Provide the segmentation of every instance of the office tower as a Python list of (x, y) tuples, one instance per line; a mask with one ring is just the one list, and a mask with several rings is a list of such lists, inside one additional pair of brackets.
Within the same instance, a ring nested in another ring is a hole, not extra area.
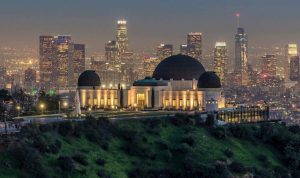
[(288, 44), (287, 46), (286, 44), (285, 51), (285, 64), (287, 64), (283, 67), (285, 67), (285, 79), (289, 79), (290, 75), (290, 64), (291, 58), (297, 56), (298, 54), (297, 48), (297, 44)]
[(0, 67), (0, 88), (5, 88), (5, 84), (7, 83), (7, 77), (6, 68), (1, 66)]
[(37, 76), (36, 75), (36, 71), (33, 69), (29, 68), (27, 69), (26, 69), (24, 73), (25, 73), (25, 77), (24, 84), (25, 88), (31, 90), (35, 88), (36, 86), (36, 80)]
[(173, 55), (173, 45), (171, 44), (160, 44), (157, 48), (157, 56), (160, 61), (164, 59)]
[(40, 80), (40, 84), (42, 89), (46, 89), (53, 88), (56, 86), (56, 72), (54, 71), (56, 64), (55, 49), (54, 40), (54, 36), (40, 36), (39, 41), (39, 60)]
[(121, 56), (122, 56), (122, 55), (126, 50), (127, 52), (128, 47), (128, 43), (127, 28), (127, 21), (125, 20), (118, 20), (117, 23), (117, 35), (116, 35), (118, 50), (118, 55)]
[(108, 41), (105, 45), (105, 57), (107, 62), (112, 63), (116, 63), (118, 58), (118, 49), (117, 42), (114, 40), (110, 41)]
[(84, 72), (85, 68), (85, 45), (83, 44), (74, 44), (73, 62), (74, 64), (74, 79), (73, 83), (76, 83), (76, 79), (78, 79), (79, 75), (83, 72)]
[(180, 54), (184, 55), (188, 55), (188, 50), (187, 45), (183, 44), (185, 45), (180, 45)]
[(237, 27), (237, 33), (235, 36), (235, 72), (240, 75), (241, 83), (244, 86), (248, 84), (248, 75), (247, 71), (248, 61), (248, 53), (247, 36), (244, 29), (239, 27), (238, 29)]
[(199, 62), (202, 58), (202, 33), (198, 32), (192, 32), (187, 35), (187, 54), (192, 57), (199, 60)]
[(300, 61), (299, 56), (292, 56), (290, 59), (290, 80), (294, 81), (298, 81), (299, 80), (300, 70)]
[(266, 76), (273, 77), (271, 76), (276, 76), (276, 59), (275, 55), (267, 54), (269, 55), (264, 55), (262, 58), (262, 74)]
[(227, 73), (227, 65), (228, 57), (226, 43), (224, 42), (218, 42), (215, 44), (214, 53), (214, 70), (219, 77), (223, 86), (225, 83), (225, 77)]
[(143, 65), (144, 71), (144, 76), (147, 77), (152, 77), (154, 71), (157, 66), (160, 63), (161, 59), (160, 61), (158, 57), (145, 56), (147, 57), (144, 57), (144, 67)]
[(57, 68), (57, 72), (58, 88), (60, 89), (64, 89), (68, 87), (69, 86), (73, 86), (75, 85), (74, 80), (74, 74), (73, 76), (74, 71), (73, 54), (74, 50), (74, 46), (71, 40), (71, 36), (63, 35), (65, 36), (55, 36), (55, 40), (56, 54)]

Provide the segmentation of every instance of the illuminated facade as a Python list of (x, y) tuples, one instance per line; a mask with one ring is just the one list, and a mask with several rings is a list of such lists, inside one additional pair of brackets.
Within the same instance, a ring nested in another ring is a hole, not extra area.
[(288, 44), (287, 46), (286, 44), (285, 51), (285, 64), (287, 64), (283, 67), (285, 67), (285, 79), (289, 79), (290, 75), (290, 66), (291, 58), (297, 56), (298, 54), (297, 44)]
[(71, 40), (71, 36), (57, 36), (55, 37), (56, 57), (57, 67), (57, 71), (58, 89), (63, 89), (73, 85), (72, 81), (74, 81), (74, 77), (73, 75), (74, 71), (73, 54), (74, 48), (73, 44)]
[(72, 84), (75, 85), (76, 83), (76, 79), (78, 79), (79, 75), (83, 72), (85, 71), (85, 45), (83, 44), (74, 44), (74, 52), (73, 56), (74, 68), (74, 81), (72, 81)]
[(262, 73), (263, 75), (272, 76), (276, 76), (276, 59), (275, 55), (266, 55), (262, 57)]
[(180, 54), (184, 55), (188, 55), (188, 49), (186, 44), (182, 44), (184, 45), (180, 45)]
[(217, 42), (214, 49), (214, 70), (219, 77), (221, 81), (222, 85), (224, 85), (225, 81), (225, 76), (227, 73), (227, 67), (226, 62), (227, 64), (228, 56), (227, 52), (226, 43), (224, 42)]
[(224, 99), (221, 94), (222, 91), (219, 77), (213, 72), (206, 72), (201, 63), (190, 57), (182, 55), (176, 55), (165, 59), (155, 69), (152, 77), (147, 77), (141, 80), (136, 80), (128, 89), (121, 85), (115, 88), (105, 87), (101, 86), (100, 78), (95, 71), (86, 71), (81, 74), (78, 80), (78, 89), (81, 107), (84, 108), (109, 108), (113, 109), (120, 108), (137, 108), (141, 109), (148, 108), (162, 109), (179, 110), (204, 110), (209, 111), (218, 110), (218, 108), (224, 107)]
[(128, 47), (128, 43), (127, 26), (127, 21), (125, 20), (118, 20), (117, 23), (117, 34), (116, 36), (118, 48), (118, 55), (121, 56), (126, 50), (127, 52)]
[(55, 51), (54, 40), (54, 36), (40, 36), (39, 41), (39, 59), (40, 79), (40, 84), (42, 89), (49, 88), (56, 86), (56, 72), (54, 71), (56, 64)]
[(156, 57), (146, 56), (148, 57), (144, 57), (144, 76), (152, 76), (153, 73), (156, 67), (160, 62), (160, 61), (158, 57)]
[(169, 44), (160, 44), (157, 48), (157, 56), (160, 61), (164, 59), (173, 55), (173, 45)]
[(198, 32), (190, 32), (192, 33), (188, 33), (187, 38), (187, 55), (196, 59), (200, 61), (202, 58), (202, 33)]
[(245, 32), (244, 28), (239, 28), (237, 29), (237, 33), (235, 36), (235, 68), (234, 68), (236, 73), (239, 73), (240, 77), (241, 84), (245, 86), (249, 85), (248, 84), (248, 73), (247, 69), (248, 63), (248, 41), (247, 36)]
[(295, 81), (299, 81), (300, 69), (300, 61), (299, 56), (293, 56), (292, 58), (291, 56), (290, 63), (290, 80)]
[(37, 79), (36, 72), (34, 69), (29, 68), (25, 70), (24, 75), (25, 73), (24, 77), (25, 77), (24, 83), (24, 87), (27, 89), (31, 90), (35, 88), (36, 88), (36, 83)]

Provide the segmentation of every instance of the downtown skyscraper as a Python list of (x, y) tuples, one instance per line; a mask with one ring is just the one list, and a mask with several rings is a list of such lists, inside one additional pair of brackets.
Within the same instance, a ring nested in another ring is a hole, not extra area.
[(248, 69), (247, 71), (248, 63), (248, 41), (247, 36), (245, 32), (244, 28), (238, 27), (237, 30), (237, 32), (235, 36), (235, 65), (234, 70), (236, 74), (240, 77), (241, 84), (245, 86), (248, 84)]
[(125, 20), (118, 20), (117, 23), (117, 29), (116, 40), (118, 48), (118, 54), (120, 58), (122, 57), (123, 53), (125, 53), (128, 49), (128, 42), (127, 25), (127, 21)]
[(262, 70), (262, 74), (269, 77), (273, 77), (276, 76), (276, 56), (271, 54), (267, 54), (262, 57), (262, 67), (261, 65)]
[(192, 33), (188, 33), (187, 38), (187, 55), (188, 55), (200, 61), (202, 58), (202, 33), (198, 32), (190, 32)]
[(285, 71), (284, 69), (284, 75), (286, 80), (289, 79), (290, 79), (291, 75), (291, 58), (298, 56), (298, 53), (297, 44), (287, 44), (285, 47), (285, 62), (283, 62), (287, 65), (284, 66)]
[(223, 86), (225, 83), (225, 79), (227, 72), (228, 53), (227, 49), (226, 44), (225, 42), (216, 42), (214, 50), (214, 70), (219, 77)]
[(55, 71), (57, 64), (56, 62), (54, 40), (54, 36), (47, 35), (49, 36), (40, 36), (39, 39), (39, 59), (40, 79), (40, 84), (42, 89), (51, 88), (55, 87), (56, 85), (56, 71)]

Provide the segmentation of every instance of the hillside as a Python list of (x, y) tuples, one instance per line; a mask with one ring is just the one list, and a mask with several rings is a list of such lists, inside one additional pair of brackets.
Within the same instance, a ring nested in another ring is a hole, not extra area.
[[(84, 122), (73, 123), (69, 122), (49, 125), (34, 125), (24, 129), (15, 142), (2, 151), (0, 157), (0, 178), (25, 177), (68, 177), (72, 178), (87, 177), (93, 178), (104, 177), (120, 178), (133, 177), (224, 177), (243, 176), (247, 174), (251, 174), (257, 177), (297, 177), (299, 172), (299, 150), (291, 149), (289, 155), (285, 152), (288, 146), (297, 147), (289, 142), (296, 140), (299, 147), (299, 135), (286, 127), (275, 124), (236, 125), (213, 128), (193, 117), (179, 115), (172, 118), (168, 118), (141, 120), (125, 120), (112, 123), (106, 119), (90, 119)], [(287, 157), (294, 154), (295, 158)]]

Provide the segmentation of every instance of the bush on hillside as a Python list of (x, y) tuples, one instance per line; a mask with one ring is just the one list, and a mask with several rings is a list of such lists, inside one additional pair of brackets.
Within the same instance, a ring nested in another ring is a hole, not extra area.
[(60, 156), (58, 159), (58, 164), (59, 166), (63, 171), (70, 172), (74, 170), (75, 170), (75, 166), (74, 162), (71, 157), (67, 156)]
[(234, 154), (231, 149), (227, 148), (224, 150), (224, 154), (229, 158), (231, 158), (235, 155)]
[(239, 173), (245, 173), (247, 170), (243, 164), (239, 162), (233, 161), (230, 165), (229, 167), (232, 172)]
[(182, 138), (182, 143), (185, 143), (189, 145), (190, 146), (194, 146), (196, 144), (197, 138), (193, 135), (187, 135)]
[(209, 127), (215, 126), (216, 123), (214, 122), (216, 122), (214, 116), (215, 115), (209, 114), (208, 115), (206, 119), (205, 124), (205, 125)]
[(104, 159), (100, 158), (99, 157), (96, 161), (96, 162), (99, 166), (103, 166), (106, 162)]
[(86, 156), (80, 153), (76, 153), (78, 154), (74, 154), (72, 157), (73, 160), (85, 166), (89, 165), (88, 164), (88, 162)]
[(74, 132), (75, 127), (73, 122), (66, 121), (68, 122), (61, 122), (59, 125), (58, 129), (58, 133), (63, 136), (71, 136)]
[(227, 129), (223, 126), (218, 126), (220, 127), (212, 128), (209, 129), (211, 134), (213, 134), (211, 135), (218, 139), (225, 139), (227, 136)]

